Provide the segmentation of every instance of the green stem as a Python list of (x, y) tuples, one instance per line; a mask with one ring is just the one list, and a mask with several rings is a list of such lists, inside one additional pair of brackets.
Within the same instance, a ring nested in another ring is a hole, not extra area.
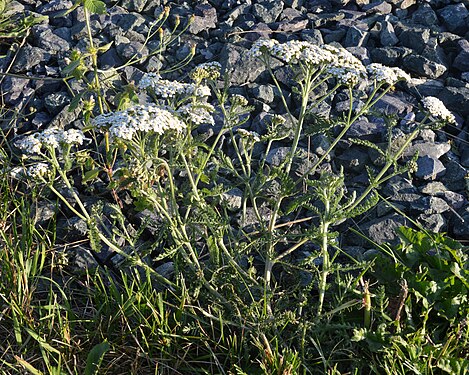
[[(323, 162), (328, 156), (356, 120), (365, 113), (378, 101), (389, 91), (390, 87), (385, 90), (374, 100), (373, 99), (376, 94), (381, 86), (377, 86), (373, 91), (362, 109), (352, 118), (347, 122), (342, 130), (337, 137), (336, 137), (327, 150), (312, 167), (307, 170), (296, 182), (295, 184), (298, 184), (304, 180), (309, 174), (314, 172)], [(352, 102), (353, 98), (351, 96), (350, 101)]]
[[(330, 223), (326, 221), (320, 225), (320, 234), (322, 241), (321, 247), (321, 251), (323, 259), (323, 263), (319, 283), (319, 300), (317, 314), (321, 315), (323, 308), (324, 300), (327, 284), (327, 278), (329, 274), (330, 270), (330, 259), (328, 249), (328, 230)], [(327, 215), (328, 211), (328, 207), (326, 207), (325, 212)], [(328, 201), (326, 201), (326, 206), (328, 206)]]

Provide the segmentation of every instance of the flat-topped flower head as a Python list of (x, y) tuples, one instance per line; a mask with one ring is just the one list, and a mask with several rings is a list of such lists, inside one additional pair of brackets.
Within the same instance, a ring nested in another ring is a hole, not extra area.
[(150, 88), (157, 84), (161, 79), (160, 75), (156, 73), (145, 73), (141, 79), (138, 84), (139, 89), (146, 89), (150, 87)]
[(399, 81), (403, 80), (404, 81), (410, 81), (411, 79), (410, 75), (409, 75), (401, 69), (396, 67), (388, 67), (378, 63), (373, 63), (368, 65), (366, 69), (372, 79), (376, 80), (380, 84), (387, 84), (392, 86)]
[(311, 43), (307, 43), (307, 45), (302, 49), (300, 54), (298, 58), (301, 62), (311, 65), (316, 66), (330, 64), (336, 61), (336, 56), (327, 49), (322, 46), (315, 45)]
[(137, 105), (118, 112), (105, 114), (96, 117), (92, 122), (99, 129), (105, 128), (109, 131), (111, 138), (116, 138), (124, 140), (131, 140), (136, 132), (153, 132), (159, 134), (163, 134), (168, 131), (182, 132), (186, 125), (178, 119), (174, 114), (165, 108), (154, 105)]
[(337, 47), (330, 45), (323, 45), (322, 48), (331, 53), (333, 57), (333, 62), (332, 60), (331, 65), (338, 67), (352, 67), (361, 70), (365, 71), (365, 68), (360, 60), (343, 47)]
[(43, 131), (23, 138), (16, 142), (15, 141), (15, 146), (27, 153), (32, 154), (37, 154), (41, 152), (41, 148), (45, 147), (54, 148), (58, 148), (62, 145), (82, 145), (85, 137), (82, 131), (76, 129), (64, 130), (54, 128), (50, 128)]
[(428, 96), (422, 99), (422, 104), (425, 110), (427, 110), (430, 115), (434, 118), (438, 120), (442, 120), (449, 123), (455, 124), (456, 122), (454, 115), (448, 110), (442, 101), (435, 97)]
[[(150, 90), (157, 96), (165, 99), (169, 98), (173, 98), (177, 96), (194, 95), (198, 97), (206, 97), (211, 94), (209, 86), (184, 83), (161, 79), (152, 73), (146, 73), (138, 85), (140, 89)], [(149, 75), (153, 74), (153, 76)]]
[(271, 53), (274, 46), (279, 44), (280, 43), (276, 40), (272, 39), (267, 39), (261, 38), (254, 42), (250, 50), (249, 51), (248, 55), (252, 57), (260, 57), (265, 53), (269, 54)]
[(330, 66), (327, 70), (329, 74), (335, 77), (338, 83), (348, 86), (354, 86), (358, 84), (361, 80), (365, 78), (365, 74), (364, 70), (351, 66), (346, 66), (342, 67), (336, 66)]
[(200, 83), (204, 79), (215, 80), (219, 78), (221, 69), (221, 64), (217, 62), (206, 62), (208, 63), (203, 63), (196, 66), (190, 74), (191, 79), (198, 83)]
[(62, 135), (62, 142), (66, 144), (73, 145), (82, 145), (84, 140), (85, 140), (85, 136), (81, 130), (74, 129), (71, 129), (64, 131)]
[(30, 135), (23, 138), (15, 142), (14, 145), (22, 151), (29, 154), (38, 154), (41, 152), (42, 144), (34, 135)]
[(178, 111), (180, 113), (187, 116), (188, 119), (193, 123), (197, 125), (204, 124), (215, 125), (215, 120), (211, 114), (215, 109), (211, 104), (207, 103), (200, 103), (196, 104), (187, 104), (179, 108)]
[(279, 58), (285, 62), (294, 64), (298, 63), (302, 50), (306, 49), (309, 44), (308, 42), (291, 40), (285, 43), (273, 45), (270, 49), (270, 53), (274, 56)]
[(28, 167), (25, 172), (26, 172), (26, 176), (35, 179), (46, 176), (50, 171), (50, 167), (49, 165), (45, 163), (40, 162), (35, 164)]

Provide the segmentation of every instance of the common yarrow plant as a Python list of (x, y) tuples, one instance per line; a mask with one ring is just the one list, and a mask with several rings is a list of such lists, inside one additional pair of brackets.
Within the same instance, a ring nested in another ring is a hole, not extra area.
[[(164, 71), (144, 74), (134, 86), (146, 100), (140, 104), (135, 97), (111, 111), (97, 82), (88, 92), (96, 96), (100, 109), (96, 111), (88, 97), (86, 135), (79, 129), (49, 129), (20, 138), (15, 144), (27, 160), (33, 157), (38, 162), (20, 173), (45, 183), (73, 213), (86, 222), (91, 242), (104, 244), (150, 274), (158, 287), (168, 289), (181, 298), (175, 305), (190, 305), (188, 316), (229, 322), (230, 329), (250, 332), (253, 336), (261, 327), (280, 340), (294, 327), (298, 328), (306, 309), (315, 323), (329, 319), (337, 312), (327, 294), (336, 255), (340, 251), (339, 236), (333, 229), (347, 220), (365, 213), (378, 203), (380, 186), (392, 177), (415, 169), (415, 157), (405, 163), (401, 160), (405, 150), (422, 129), (439, 127), (455, 121), (453, 116), (437, 98), (427, 97), (422, 100), (423, 119), (417, 122), (401, 146), (382, 149), (364, 140), (351, 141), (377, 150), (385, 161), (379, 169), (368, 169), (368, 185), (358, 192), (349, 193), (343, 170), (319, 171), (330, 154), (356, 121), (369, 113), (377, 102), (401, 81), (411, 82), (411, 77), (401, 69), (372, 64), (366, 66), (345, 48), (300, 41), (279, 42), (272, 39), (258, 39), (248, 54), (264, 62), (283, 107), (283, 117), (276, 113), (265, 124), (265, 131), (259, 134), (245, 125), (252, 111), (248, 99), (240, 95), (230, 95), (227, 87), (220, 89), (221, 63), (211, 62), (198, 65), (188, 74), (192, 82), (182, 82), (166, 79)], [(134, 241), (128, 240), (126, 246), (117, 243), (99, 224), (96, 212), (83, 203), (74, 186), (73, 168), (83, 168), (80, 158), (92, 145), (98, 146), (85, 158), (103, 169), (82, 179), (91, 184), (100, 178), (104, 179), (123, 218), (124, 206), (120, 197), (130, 190), (133, 202), (124, 204), (138, 211), (149, 210), (160, 220), (158, 233), (142, 256)], [(327, 130), (336, 125), (338, 129), (324, 153), (313, 160), (306, 170), (295, 171), (295, 161), (302, 148), (299, 142), (306, 138), (305, 127), (317, 107), (340, 93), (346, 93), (349, 106), (338, 118), (326, 119)], [(308, 362), (305, 348), (307, 335), (317, 326), (305, 324), (290, 343), (296, 350), (289, 358), (297, 365), (298, 353), (302, 353), (301, 361)], [(277, 59), (294, 72), (295, 87), (286, 87), (278, 81), (272, 67), (272, 59)], [(303, 272), (310, 276), (301, 288), (297, 285), (289, 291), (281, 276), (293, 270)], [(266, 160), (276, 142), (291, 137), (289, 149), (284, 158), (276, 163)], [(171, 278), (156, 271), (153, 260), (174, 262), (175, 276)], [(266, 373), (283, 368), (282, 360), (262, 358)], [(55, 172), (70, 191), (74, 204), (56, 189)], [(300, 261), (291, 257), (306, 246), (320, 250)], [(303, 299), (285, 313), (281, 301), (293, 299), (297, 294)], [(83, 67), (82, 56), (73, 60), (68, 70), (77, 75)], [(203, 138), (197, 132), (202, 124), (218, 131)], [(286, 89), (293, 93), (291, 106), (284, 93)], [(269, 339), (260, 345), (270, 349)], [(328, 89), (317, 90), (322, 85)]]

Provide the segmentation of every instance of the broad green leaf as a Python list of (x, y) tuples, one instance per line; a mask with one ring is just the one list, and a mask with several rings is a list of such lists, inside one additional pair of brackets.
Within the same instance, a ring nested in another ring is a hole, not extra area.
[(63, 68), (62, 72), (66, 75), (68, 76), (72, 74), (75, 69), (79, 67), (82, 62), (78, 59), (73, 61), (64, 68)]
[(88, 354), (87, 359), (85, 371), (85, 375), (94, 375), (98, 373), (99, 369), (105, 354), (110, 348), (109, 342), (105, 341), (101, 343), (94, 346)]
[(94, 169), (89, 171), (88, 171), (85, 173), (83, 178), (82, 183), (86, 183), (91, 180), (95, 179), (98, 175), (100, 171), (100, 169)]
[(103, 14), (106, 12), (106, 7), (105, 3), (99, 0), (84, 0), (84, 6), (90, 13)]
[(73, 112), (78, 106), (80, 102), (80, 101), (83, 96), (85, 92), (86, 91), (83, 91), (74, 96), (74, 97), (71, 101), (69, 105), (69, 109), (68, 110), (69, 112)]

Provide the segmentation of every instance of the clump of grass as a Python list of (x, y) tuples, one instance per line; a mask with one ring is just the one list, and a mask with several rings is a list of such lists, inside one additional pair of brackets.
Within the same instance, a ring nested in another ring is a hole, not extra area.
[[(284, 105), (285, 117), (275, 114), (261, 135), (243, 128), (252, 110), (244, 96), (229, 94), (229, 81), (220, 89), (220, 63), (201, 64), (190, 73), (191, 82), (167, 81), (162, 76), (186, 66), (195, 52), (176, 65), (143, 77), (138, 83), (116, 88), (118, 101), (108, 102), (102, 86), (108, 82), (97, 64), (97, 56), (110, 46), (96, 46), (90, 30), (88, 50), (72, 52), (63, 80), (81, 80), (85, 88), (72, 100), (71, 109), (82, 108), (83, 129), (49, 129), (11, 141), (11, 136), (4, 135), (2, 146), (1, 210), (0, 297), (2, 312), (0, 326), (5, 334), (0, 362), (9, 372), (54, 373), (262, 374), (353, 373), (407, 373), (409, 369), (425, 373), (434, 368), (447, 372), (465, 368), (464, 355), (467, 351), (467, 294), (468, 288), (467, 249), (444, 237), (401, 229), (403, 244), (395, 249), (382, 246), (383, 257), (366, 262), (355, 259), (337, 262), (342, 253), (335, 228), (348, 219), (364, 214), (380, 200), (378, 190), (390, 177), (415, 170), (415, 157), (403, 164), (400, 160), (406, 148), (423, 128), (439, 128), (454, 118), (434, 99), (424, 101), (420, 121), (413, 123), (403, 142), (396, 144), (393, 131), (397, 123), (388, 120), (388, 145), (382, 148), (361, 139), (350, 141), (376, 150), (384, 160), (379, 170), (368, 169), (369, 184), (360, 194), (348, 193), (343, 170), (320, 171), (324, 162), (355, 121), (370, 112), (375, 103), (408, 75), (399, 70), (373, 65), (367, 68), (341, 48), (292, 42), (284, 44), (262, 40), (255, 43), (250, 54), (263, 60)], [(56, 235), (55, 218), (45, 227), (34, 220), (33, 207), (41, 200), (55, 201), (61, 215), (73, 216), (86, 224), (88, 250), (94, 255), (108, 250), (118, 260), (74, 274), (67, 265), (67, 254)], [(305, 132), (327, 134), (334, 127), (340, 128), (326, 152), (299, 174), (295, 169)], [(165, 8), (146, 39), (157, 38), (160, 45), (150, 54), (161, 54), (188, 26), (165, 28), (170, 8)], [(296, 82), (290, 89), (298, 109), (289, 106), (282, 87), (271, 68), (272, 57), (280, 59), (293, 71)], [(313, 110), (339, 92), (348, 96), (350, 107), (338, 118), (323, 118)], [(272, 149), (288, 137), (293, 141), (284, 159), (274, 163), (266, 159)], [(136, 228), (128, 222), (127, 211), (149, 211), (155, 219)], [(214, 111), (222, 118), (219, 131), (209, 138), (198, 138), (196, 131), (201, 125), (215, 125)], [(95, 1), (76, 2), (75, 7), (84, 6), (87, 24), (93, 12), (104, 13), (104, 3)], [(390, 318), (387, 300), (398, 295), (398, 308)], [(358, 103), (357, 85), (366, 78), (371, 86), (362, 88), (363, 103)], [(138, 104), (137, 91), (146, 92), (153, 104)], [(390, 281), (377, 272), (380, 266), (392, 271)], [(443, 335), (438, 321), (443, 315), (449, 334)], [(95, 200), (90, 197), (99, 185), (103, 191)], [(329, 83), (327, 92), (317, 94), (317, 87)], [(158, 227), (151, 237), (145, 232), (146, 226)], [(143, 61), (138, 55), (125, 65)], [(402, 278), (401, 290), (391, 289)], [(297, 255), (308, 246), (309, 256)], [(427, 342), (438, 344), (433, 352)], [(431, 264), (422, 274), (422, 264)], [(228, 199), (232, 192), (240, 199)]]

